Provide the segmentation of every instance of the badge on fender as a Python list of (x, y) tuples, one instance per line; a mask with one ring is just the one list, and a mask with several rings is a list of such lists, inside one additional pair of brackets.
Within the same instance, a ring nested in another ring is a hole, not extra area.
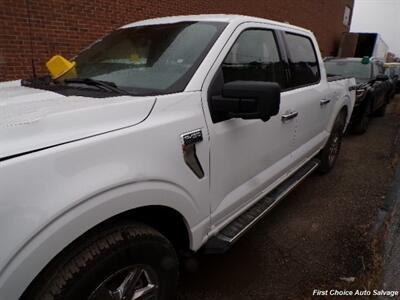
[(198, 143), (204, 140), (203, 139), (203, 138), (201, 129), (197, 129), (183, 134), (181, 136), (181, 141), (183, 146), (186, 146)]

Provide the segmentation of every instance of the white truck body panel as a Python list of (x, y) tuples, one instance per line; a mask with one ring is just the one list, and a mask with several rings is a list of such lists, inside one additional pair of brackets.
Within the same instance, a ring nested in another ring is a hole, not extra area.
[(377, 35), (373, 56), (374, 57), (386, 60), (387, 55), (389, 50), (389, 46), (387, 44), (382, 38), (380, 34), (377, 34)]
[(11, 85), (0, 89), (0, 137), (2, 145), (0, 149), (0, 158), (68, 142), (84, 138), (138, 124), (148, 116), (155, 102), (155, 97), (139, 97), (133, 101), (131, 96), (124, 96), (99, 99), (75, 96), (67, 97), (48, 91), (23, 87), (18, 81)]
[[(242, 16), (208, 15), (162, 18), (133, 23), (126, 26), (137, 26), (192, 20), (227, 22), (227, 26), (200, 65), (183, 92), (168, 95), (141, 97), (124, 96), (100, 99), (61, 96), (55, 93), (21, 87), (18, 82), (0, 84), (0, 158), (13, 158), (0, 160), (0, 235), (2, 242), (0, 249), (0, 300), (18, 299), (25, 289), (39, 272), (70, 243), (98, 224), (120, 213), (140, 207), (158, 205), (171, 208), (183, 215), (190, 238), (190, 249), (197, 250), (214, 234), (236, 216), (298, 169), (325, 145), (335, 119), (341, 109), (346, 106), (349, 121), (354, 102), (354, 93), (347, 89), (356, 83), (352, 78), (327, 83), (324, 65), (317, 49), (322, 81), (314, 85), (282, 92), (279, 114), (268, 121), (233, 119), (218, 123), (212, 123), (207, 100), (207, 92), (214, 74), (239, 34), (246, 28), (280, 29), (306, 35), (317, 45), (312, 32), (294, 26), (262, 19)], [(198, 158), (203, 167), (205, 176), (199, 180), (182, 160), (181, 134), (197, 129), (201, 130), (204, 140), (196, 145)], [(294, 110), (300, 113), (294, 122), (281, 122), (281, 115)], [(331, 98), (329, 105), (321, 107), (320, 99)]]

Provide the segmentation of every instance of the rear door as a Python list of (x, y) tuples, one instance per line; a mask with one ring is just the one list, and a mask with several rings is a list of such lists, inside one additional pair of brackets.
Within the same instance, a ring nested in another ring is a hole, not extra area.
[(231, 37), (215, 63), (206, 81), (203, 96), (205, 106), (205, 111), (211, 143), (210, 160), (210, 181), (212, 222), (216, 227), (220, 226), (244, 206), (256, 199), (258, 195), (287, 173), (293, 167), (291, 154), (294, 149), (294, 140), (295, 120), (281, 121), (282, 114), (292, 111), (290, 101), (282, 94), (280, 109), (279, 115), (272, 117), (266, 122), (259, 120), (246, 120), (216, 115), (210, 108), (209, 101), (212, 96), (220, 94), (224, 83), (241, 80), (248, 81), (271, 81), (278, 82), (284, 91), (287, 84), (287, 75), (281, 49), (278, 42), (277, 34), (273, 28), (258, 24), (247, 23), (238, 27)]
[(298, 114), (295, 138), (295, 147), (294, 160), (298, 163), (307, 159), (318, 151), (324, 144), (329, 134), (326, 129), (331, 115), (334, 103), (338, 99), (334, 91), (329, 89), (325, 74), (321, 75), (322, 66), (320, 63), (322, 60), (319, 55), (319, 49), (316, 48), (315, 40), (307, 34), (294, 32), (285, 32), (284, 37), (286, 44), (289, 58), (290, 72), (289, 90), (286, 94), (287, 100), (291, 103)]

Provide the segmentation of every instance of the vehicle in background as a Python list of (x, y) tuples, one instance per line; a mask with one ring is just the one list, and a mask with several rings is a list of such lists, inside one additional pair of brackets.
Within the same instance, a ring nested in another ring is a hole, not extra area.
[(325, 66), (328, 77), (333, 76), (352, 76), (356, 78), (357, 85), (356, 90), (356, 101), (350, 124), (350, 130), (357, 134), (362, 134), (366, 132), (368, 128), (369, 120), (371, 116), (384, 116), (387, 105), (390, 99), (391, 85), (388, 76), (384, 74), (383, 63), (378, 59), (360, 58), (353, 57), (351, 58), (324, 58)]
[(380, 59), (384, 61), (386, 58), (389, 49), (387, 44), (385, 43), (380, 34), (376, 33), (352, 33), (343, 33), (339, 47), (338, 53), (338, 57), (366, 57), (364, 56), (372, 57)]
[(400, 63), (393, 62), (391, 63), (385, 63), (384, 66), (385, 70), (385, 74), (389, 77), (389, 80), (391, 84), (391, 90), (390, 94), (391, 98), (393, 98), (395, 94), (400, 92)]
[(355, 99), (355, 78), (327, 78), (317, 42), (312, 32), (295, 26), (254, 17), (223, 15), (204, 15), (160, 18), (133, 23), (114, 31), (75, 57), (76, 74), (60, 82), (42, 79), (0, 83), (0, 195), (0, 298), (32, 300), (56, 299), (73, 300), (142, 299), (173, 300), (178, 278), (178, 254), (187, 254), (202, 248), (208, 252), (224, 252), (313, 170), (326, 173), (333, 167), (338, 156), (343, 133), (350, 119)]

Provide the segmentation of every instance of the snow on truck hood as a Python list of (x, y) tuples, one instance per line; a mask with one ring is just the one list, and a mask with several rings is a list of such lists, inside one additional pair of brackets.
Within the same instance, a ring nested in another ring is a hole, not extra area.
[(65, 96), (53, 92), (21, 86), (20, 81), (13, 81), (0, 83), (0, 159), (47, 147), (88, 137), (110, 131), (137, 124), (145, 120), (149, 114), (155, 102), (155, 97), (142, 97), (122, 96), (103, 98), (94, 98), (78, 96)]

